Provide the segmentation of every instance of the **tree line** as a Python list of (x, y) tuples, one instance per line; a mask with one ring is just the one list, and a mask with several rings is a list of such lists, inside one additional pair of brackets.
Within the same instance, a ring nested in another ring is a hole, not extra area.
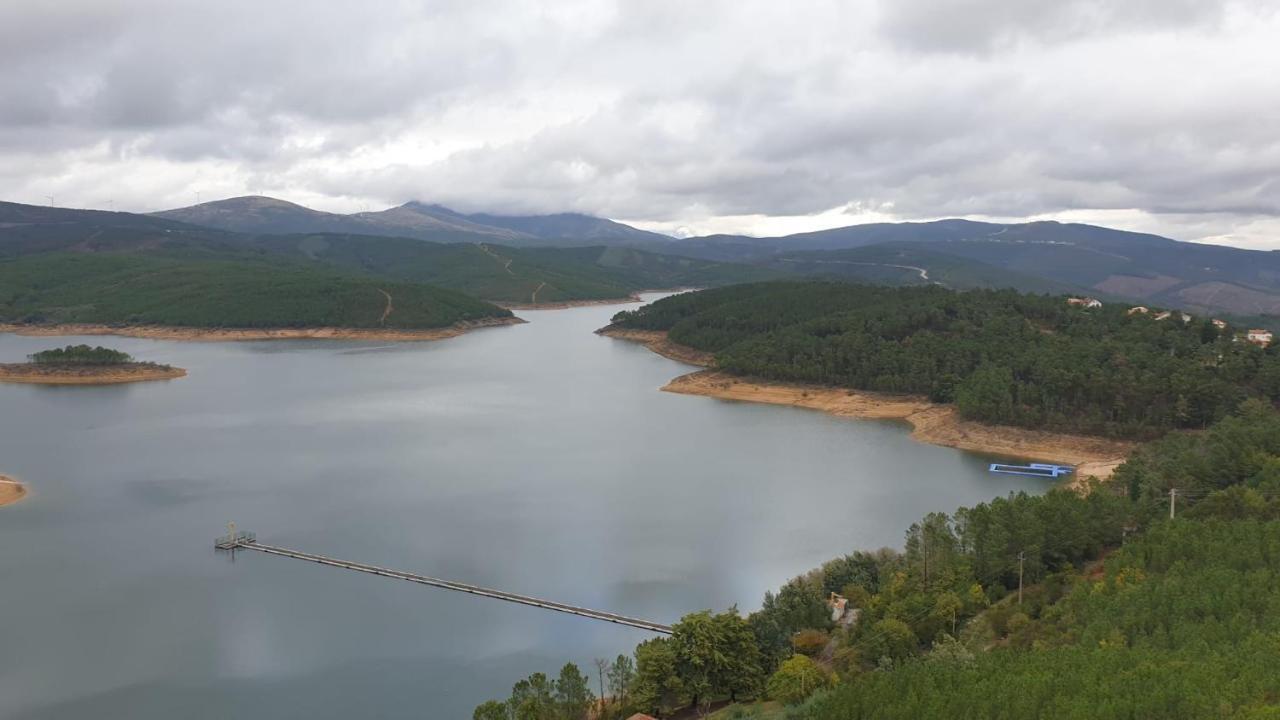
[(45, 350), (27, 356), (32, 363), (40, 365), (92, 365), (99, 366), (129, 364), (134, 362), (134, 358), (126, 353), (101, 346), (93, 347), (83, 344)]
[(617, 326), (667, 331), (674, 342), (715, 353), (716, 365), (731, 372), (775, 380), (817, 383), (866, 390), (928, 395), (933, 401), (953, 403), (964, 417), (992, 423), (1145, 439), (1173, 429), (1204, 428), (1229, 414), (1244, 398), (1280, 399), (1280, 353), (1237, 340), (1233, 328), (1220, 329), (1208, 318), (1155, 320), (1153, 313), (1128, 313), (1126, 305), (1087, 309), (1066, 304), (1064, 297), (1021, 294), (1011, 290), (952, 291), (939, 287), (890, 288), (823, 282), (774, 282), (714, 289), (672, 296), (613, 317)]

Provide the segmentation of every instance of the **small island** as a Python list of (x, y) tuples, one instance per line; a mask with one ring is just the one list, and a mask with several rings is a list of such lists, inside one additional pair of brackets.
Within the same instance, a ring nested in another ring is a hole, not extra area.
[(23, 484), (12, 478), (0, 473), (0, 506), (3, 506), (15, 503), (24, 498), (26, 494), (26, 490)]
[(58, 385), (114, 384), (178, 378), (186, 375), (185, 369), (149, 362), (139, 362), (127, 353), (99, 346), (76, 345), (42, 351), (31, 355), (26, 363), (0, 364), (0, 382)]

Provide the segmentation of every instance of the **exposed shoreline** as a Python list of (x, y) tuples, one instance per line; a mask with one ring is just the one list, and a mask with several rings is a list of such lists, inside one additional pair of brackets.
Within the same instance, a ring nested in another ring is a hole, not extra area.
[(638, 343), (657, 354), (679, 362), (709, 368), (715, 363), (713, 354), (678, 344), (669, 340), (665, 331), (658, 331), (617, 328), (611, 325), (594, 331), (599, 335)]
[(466, 321), (442, 328), (420, 329), (313, 327), (309, 328), (202, 328), (173, 326), (81, 324), (25, 325), (0, 323), (0, 332), (31, 336), (106, 335), (154, 339), (192, 341), (223, 341), (299, 339), (373, 340), (382, 341), (425, 341), (451, 338), (479, 328), (521, 324), (527, 322), (517, 317), (508, 317)]
[(131, 363), (107, 366), (55, 366), (24, 363), (20, 364), (0, 364), (0, 382), (51, 385), (99, 385), (166, 380), (184, 377), (187, 373), (186, 369), (148, 363)]
[[(898, 395), (852, 390), (827, 386), (780, 382), (741, 377), (719, 370), (707, 369), (680, 376), (662, 387), (661, 391), (731, 400), (795, 406), (818, 410), (842, 417), (904, 420), (912, 426), (911, 438), (921, 442), (986, 454), (1075, 465), (1076, 471), (1067, 485), (1083, 489), (1089, 476), (1106, 480), (1135, 447), (1134, 443), (1087, 436), (985, 424), (963, 419), (952, 406), (934, 403), (922, 396)], [(664, 331), (633, 330), (605, 327), (598, 334), (640, 343), (656, 353), (678, 361), (709, 368), (713, 366), (713, 355), (671, 342)]]
[(3, 506), (15, 503), (23, 499), (27, 494), (25, 486), (14, 479), (6, 475), (0, 474), (0, 506)]

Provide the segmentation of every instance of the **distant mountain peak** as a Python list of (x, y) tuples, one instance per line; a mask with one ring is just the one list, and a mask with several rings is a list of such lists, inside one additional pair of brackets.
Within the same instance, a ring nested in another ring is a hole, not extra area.
[(268, 196), (248, 195), (217, 200), (150, 214), (156, 217), (231, 231), (256, 234), (339, 233), (407, 237), (427, 240), (515, 242), (532, 245), (536, 240), (610, 243), (670, 241), (670, 237), (645, 231), (607, 219), (575, 212), (538, 215), (505, 215), (482, 213), (466, 214), (437, 203), (414, 200), (380, 211), (340, 214), (314, 210), (295, 203)]

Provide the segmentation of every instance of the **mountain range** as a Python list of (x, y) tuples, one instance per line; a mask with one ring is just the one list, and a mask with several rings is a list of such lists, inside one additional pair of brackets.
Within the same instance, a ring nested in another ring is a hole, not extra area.
[(480, 237), (510, 245), (586, 244), (601, 241), (663, 244), (674, 240), (667, 236), (645, 231), (606, 219), (570, 213), (535, 216), (510, 216), (487, 214), (464, 214), (442, 206), (414, 201), (381, 211), (340, 214), (319, 211), (278, 199), (259, 196), (248, 196), (227, 199), (153, 213), (153, 217), (241, 233), (258, 234), (339, 233), (375, 236), (405, 237), (440, 242), (474, 242)]
[[(232, 305), (208, 300), (236, 295), (260, 299), (235, 307), (238, 324), (258, 309), (268, 318), (267, 310), (296, 305), (281, 292), (290, 286), (315, 294), (327, 285), (361, 288), (363, 318), (378, 307), (381, 289), (396, 285), (404, 297), (444, 299), (431, 288), (463, 294), (479, 300), (516, 305), (624, 299), (645, 288), (718, 285), (780, 277), (783, 273), (760, 266), (680, 257), (622, 245), (516, 246), (495, 242), (506, 238), (462, 230), (449, 231), (448, 237), (467, 241), (437, 242), (406, 237), (333, 232), (249, 233), (194, 225), (155, 215), (54, 208), (0, 202), (0, 322), (118, 322), (161, 317), (197, 318), (203, 325), (217, 321), (215, 309)], [(266, 210), (257, 222), (267, 222), (274, 204), (255, 202), (254, 207)], [(303, 322), (315, 315), (296, 311), (292, 316)], [(287, 213), (316, 220), (326, 214), (296, 213)], [(166, 280), (166, 276), (188, 278), (187, 285)]]
[[(803, 276), (900, 285), (934, 283), (956, 288), (1009, 287), (1028, 292), (1092, 294), (1100, 298), (1258, 319), (1280, 316), (1280, 257), (1278, 253), (1176, 241), (1165, 237), (1084, 224), (1039, 222), (1001, 224), (954, 219), (929, 222), (875, 223), (776, 237), (721, 235), (676, 239), (602, 218), (576, 214), (510, 216), (485, 213), (466, 214), (438, 205), (412, 201), (383, 211), (341, 214), (318, 211), (281, 200), (257, 196), (227, 199), (144, 215), (0, 203), (0, 256), (12, 255), (26, 245), (61, 244), (108, 248), (120, 243), (138, 245), (141, 237), (197, 238), (202, 246), (215, 242), (323, 262), (412, 281), (440, 283), (504, 302), (548, 302), (624, 295), (649, 281), (688, 284)], [(632, 273), (621, 283), (617, 274), (623, 266), (663, 270)]]

